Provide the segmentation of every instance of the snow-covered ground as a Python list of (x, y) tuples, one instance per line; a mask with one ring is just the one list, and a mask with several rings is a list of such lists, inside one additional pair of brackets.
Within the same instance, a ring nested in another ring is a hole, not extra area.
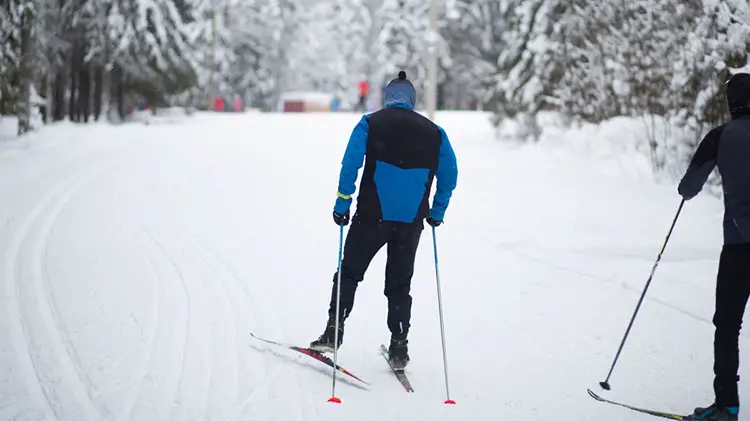
[[(437, 121), (447, 129), (459, 159), (459, 185), (438, 236), (452, 397), (459, 405), (446, 407), (431, 232), (425, 229), (413, 282), (414, 302), (409, 372), (416, 394), (404, 393), (377, 351), (388, 339), (385, 298), (382, 294), (385, 252), (376, 257), (360, 289), (340, 355), (340, 364), (373, 384), (369, 391), (339, 382), (340, 406), (329, 404), (331, 378), (314, 360), (255, 341), (248, 332), (271, 339), (305, 345), (324, 329), (331, 277), (337, 265), (338, 230), (330, 218), (341, 159), (349, 133), (359, 117), (353, 114), (198, 114), (180, 124), (79, 127), (62, 123), (0, 146), (0, 420), (519, 420), (633, 420), (650, 418), (591, 400), (585, 392), (604, 378), (679, 202), (674, 184), (658, 185), (645, 176), (635, 177), (612, 157), (552, 145), (550, 139), (531, 146), (497, 142), (484, 113), (441, 113)], [(688, 203), (611, 382), (614, 390), (602, 395), (669, 411), (687, 412), (711, 401), (714, 278), (721, 244), (721, 203), (707, 194)], [(743, 404), (750, 403), (750, 385), (742, 383)], [(741, 348), (750, 350), (750, 341), (743, 335)], [(614, 134), (629, 135), (625, 126)]]

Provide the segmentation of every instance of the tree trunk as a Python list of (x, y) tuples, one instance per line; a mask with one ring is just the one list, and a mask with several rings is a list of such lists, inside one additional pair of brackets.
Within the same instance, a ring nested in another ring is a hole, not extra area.
[(96, 65), (95, 68), (93, 80), (94, 80), (93, 96), (94, 118), (98, 122), (102, 114), (103, 79), (103, 69), (101, 65)]
[(103, 60), (102, 65), (97, 76), (100, 85), (97, 97), (100, 101), (100, 115), (103, 115), (109, 122), (113, 122), (110, 114), (112, 94), (111, 87), (112, 73), (114, 65), (111, 62), (112, 50), (109, 38), (109, 21), (106, 17), (110, 15), (114, 2), (108, 2), (107, 6), (104, 10), (104, 22), (102, 38), (104, 39), (103, 54)]
[(50, 60), (48, 70), (46, 75), (45, 86), (46, 109), (45, 118), (45, 124), (48, 124), (54, 120), (55, 113), (57, 112), (56, 108), (55, 93), (54, 84), (55, 86), (55, 67)]
[(124, 85), (121, 79), (117, 83), (116, 93), (117, 97), (117, 109), (118, 113), (117, 114), (120, 121), (124, 118), (125, 114), (124, 88)]
[(94, 114), (96, 82), (95, 78), (96, 74), (96, 66), (91, 62), (87, 65), (87, 69), (89, 81), (89, 94), (87, 97), (88, 108), (87, 119), (92, 118)]
[(54, 95), (54, 108), (53, 121), (60, 121), (64, 120), (66, 112), (65, 106), (66, 92), (66, 82), (67, 80), (64, 67), (59, 69), (55, 72)]
[(32, 32), (34, 16), (30, 8), (26, 7), (22, 12), (21, 21), (21, 58), (19, 67), (20, 73), (20, 79), (19, 100), (17, 108), (18, 126), (18, 135), (20, 136), (32, 130), (30, 119), (31, 111), (31, 85), (33, 77), (32, 63), (33, 59), (33, 47)]
[(102, 113), (107, 120), (113, 123), (115, 122), (111, 115), (112, 101), (114, 97), (113, 92), (112, 76), (113, 72), (113, 66), (110, 64), (106, 64), (102, 70), (102, 97), (101, 99)]
[[(78, 114), (79, 121), (82, 121), (88, 123), (90, 112), (90, 104), (91, 82), (89, 67), (86, 63), (81, 63), (79, 75), (80, 93), (78, 103), (79, 103)], [(82, 48), (81, 53), (82, 56), (86, 53)]]
[(110, 122), (115, 124), (121, 121), (124, 114), (124, 107), (122, 91), (122, 78), (121, 71), (115, 64), (109, 71), (105, 68), (104, 75), (103, 88), (105, 92), (103, 104), (107, 111), (106, 115)]
[(71, 57), (70, 62), (70, 82), (69, 93), (70, 91), (68, 114), (69, 112), (69, 118), (71, 122), (78, 121), (76, 118), (77, 105), (78, 83), (78, 43), (77, 41), (72, 44), (70, 53)]

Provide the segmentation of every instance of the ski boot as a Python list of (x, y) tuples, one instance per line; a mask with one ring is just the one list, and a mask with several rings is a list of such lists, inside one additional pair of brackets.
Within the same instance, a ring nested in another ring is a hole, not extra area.
[(714, 404), (706, 408), (696, 408), (693, 414), (686, 417), (683, 419), (690, 421), (704, 420), (707, 421), (738, 421), (739, 407), (729, 407), (719, 408)]
[(325, 330), (319, 338), (311, 343), (309, 348), (314, 351), (322, 353), (329, 353), (334, 352), (334, 348), (339, 348), (343, 342), (344, 328), (343, 323), (339, 323), (338, 341), (338, 345), (334, 347), (336, 328), (334, 319), (329, 319)]
[(408, 340), (404, 339), (402, 340), (391, 338), (390, 346), (388, 351), (389, 357), (389, 362), (393, 369), (398, 370), (403, 370), (408, 364), (410, 360), (408, 353)]

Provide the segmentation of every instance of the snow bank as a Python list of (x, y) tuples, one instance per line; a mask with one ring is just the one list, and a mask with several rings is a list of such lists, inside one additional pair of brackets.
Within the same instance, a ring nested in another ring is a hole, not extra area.
[(147, 125), (152, 124), (171, 124), (184, 123), (194, 112), (194, 110), (182, 107), (158, 107), (155, 111), (150, 109), (138, 110), (134, 110), (125, 118), (125, 122), (142, 123)]
[[(165, 107), (161, 108), (157, 108), (155, 113), (150, 110), (135, 110), (122, 121), (128, 123), (142, 123), (147, 125), (154, 124), (182, 124), (189, 120), (196, 112), (192, 109), (181, 107)], [(60, 134), (60, 129), (66, 127), (72, 130), (86, 130), (86, 127), (101, 126), (110, 126), (115, 127), (118, 125), (108, 123), (103, 118), (97, 122), (91, 117), (89, 123), (72, 123), (67, 120), (60, 122), (56, 122), (51, 125), (44, 124), (40, 114), (37, 112), (33, 112), (31, 121), (33, 128), (32, 132), (24, 136), (25, 143), (31, 142), (30, 137), (39, 137), (33, 135), (43, 133), (47, 136), (42, 136), (43, 140), (48, 141), (56, 136), (50, 136), (48, 130), (54, 128), (54, 134)], [(17, 140), (18, 119), (14, 116), (0, 116), (0, 144), (6, 142)], [(78, 127), (78, 129), (73, 129), (73, 127)]]
[(16, 117), (12, 117), (0, 116), (0, 141), (7, 140), (13, 138), (17, 135), (18, 120)]
[[(18, 129), (18, 118), (14, 116), (0, 116), (0, 142), (16, 138)], [(42, 117), (37, 108), (32, 108), (31, 121), (31, 125), (35, 130), (43, 125)]]
[[(540, 129), (539, 138), (534, 146), (549, 150), (561, 159), (583, 156), (586, 160), (577, 160), (578, 165), (585, 164), (601, 174), (624, 176), (633, 179), (663, 182), (672, 182), (681, 176), (699, 140), (690, 131), (676, 126), (661, 118), (653, 117), (634, 118), (630, 117), (617, 117), (598, 124), (585, 123), (574, 125), (567, 124), (560, 115), (553, 113), (544, 113), (539, 116)], [(529, 129), (518, 121), (506, 120), (501, 123), (496, 132), (497, 139), (507, 141), (525, 141), (528, 137)]]

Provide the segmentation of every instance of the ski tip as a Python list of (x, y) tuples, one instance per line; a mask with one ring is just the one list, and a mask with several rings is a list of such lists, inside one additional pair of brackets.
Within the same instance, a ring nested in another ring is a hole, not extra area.
[(340, 399), (340, 398), (333, 396), (328, 401), (328, 403), (333, 403), (340, 404), (342, 403)]
[(603, 389), (608, 391), (611, 390), (611, 387), (607, 381), (602, 381), (604, 382), (600, 382), (599, 384), (602, 388)]
[(456, 405), (456, 402), (454, 400), (450, 399), (443, 402), (447, 405)]

